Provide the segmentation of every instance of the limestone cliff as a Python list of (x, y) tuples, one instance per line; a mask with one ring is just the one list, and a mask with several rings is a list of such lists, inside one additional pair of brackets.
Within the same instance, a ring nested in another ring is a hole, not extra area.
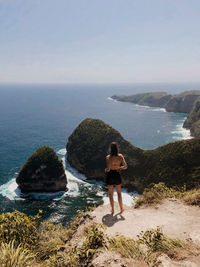
[(165, 106), (166, 111), (171, 112), (189, 113), (191, 110), (196, 100), (200, 95), (200, 91), (187, 91), (180, 94), (176, 95), (175, 95), (169, 100)]
[(83, 121), (74, 131), (69, 138), (67, 144), (67, 153), (69, 163), (80, 172), (85, 174), (88, 179), (92, 179), (103, 180), (104, 176), (105, 162), (105, 157), (108, 152), (108, 146), (113, 141), (117, 141), (120, 147), (120, 152), (124, 155), (128, 165), (128, 169), (121, 172), (123, 179), (122, 185), (128, 188), (130, 191), (135, 190), (142, 192), (145, 187), (152, 183), (157, 183), (161, 181), (170, 186), (176, 185), (181, 186), (185, 183), (189, 189), (200, 184), (200, 139), (185, 140), (167, 144), (156, 149), (146, 151), (139, 148), (135, 147), (121, 136), (119, 132), (107, 124), (100, 120), (90, 118)]
[(124, 95), (115, 95), (111, 97), (116, 100), (126, 102), (130, 102), (141, 105), (145, 105), (153, 107), (164, 107), (172, 97), (172, 96), (164, 92), (152, 92), (150, 93), (146, 93), (131, 95), (126, 96)]
[(21, 169), (16, 179), (17, 184), (23, 193), (34, 192), (51, 192), (64, 191), (66, 190), (67, 180), (64, 169), (62, 163), (58, 158), (56, 154), (53, 149), (47, 146), (44, 146), (37, 149), (28, 159), (24, 165)]
[(169, 112), (174, 112), (189, 113), (191, 110), (196, 100), (200, 95), (200, 91), (196, 90), (192, 90), (194, 91), (186, 91), (180, 94), (174, 95), (168, 95), (167, 93), (163, 92), (159, 92), (147, 93), (132, 95), (127, 96), (121, 95), (115, 95), (111, 97), (119, 101), (130, 102), (141, 105), (147, 105), (153, 107), (159, 107), (164, 108)]
[(192, 108), (185, 122), (184, 123), (184, 127), (190, 129), (192, 136), (196, 137), (200, 137), (200, 96), (195, 102), (195, 103)]

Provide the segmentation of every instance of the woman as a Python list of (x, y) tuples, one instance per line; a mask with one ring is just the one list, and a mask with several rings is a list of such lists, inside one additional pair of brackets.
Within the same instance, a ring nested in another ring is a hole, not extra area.
[(106, 156), (106, 164), (107, 166), (105, 170), (106, 174), (106, 183), (108, 187), (111, 210), (112, 214), (114, 214), (114, 209), (113, 190), (113, 186), (115, 185), (118, 196), (118, 200), (120, 208), (121, 213), (122, 213), (124, 209), (123, 208), (121, 190), (121, 181), (120, 170), (124, 170), (127, 169), (127, 164), (122, 154), (119, 153), (119, 151), (118, 146), (116, 142), (112, 142), (110, 145), (110, 154)]

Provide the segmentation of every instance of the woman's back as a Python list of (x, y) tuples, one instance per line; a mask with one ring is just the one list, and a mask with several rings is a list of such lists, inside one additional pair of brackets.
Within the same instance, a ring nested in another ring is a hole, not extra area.
[(109, 168), (109, 169), (114, 170), (119, 170), (120, 167), (123, 160), (123, 158), (122, 154), (118, 154), (117, 156), (113, 156), (109, 155), (106, 157), (108, 162)]

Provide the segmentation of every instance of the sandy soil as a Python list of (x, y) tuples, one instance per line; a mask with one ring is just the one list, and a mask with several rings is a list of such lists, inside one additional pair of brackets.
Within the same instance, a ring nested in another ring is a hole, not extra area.
[[(137, 240), (137, 235), (142, 231), (144, 231), (150, 228), (155, 228), (158, 226), (162, 228), (164, 234), (172, 238), (176, 238), (187, 241), (192, 241), (189, 251), (182, 249), (169, 257), (165, 254), (162, 254), (158, 257), (156, 266), (163, 267), (200, 267), (200, 208), (198, 207), (185, 205), (179, 200), (166, 199), (160, 204), (155, 207), (143, 207), (136, 209), (133, 207), (125, 207), (125, 211), (121, 214), (118, 212), (119, 208), (117, 203), (115, 203), (115, 208), (116, 212), (113, 216), (110, 212), (110, 207), (109, 205), (97, 207), (91, 214), (92, 216), (92, 221), (105, 224), (108, 227), (106, 231), (108, 235), (115, 235), (117, 232)], [(111, 254), (111, 252), (101, 252), (95, 256), (91, 266), (96, 267), (105, 267), (109, 266), (116, 267), (138, 267), (147, 266), (147, 264), (142, 262), (138, 262), (132, 259), (126, 259), (117, 254)]]
[(105, 224), (107, 227), (107, 234), (114, 235), (118, 232), (128, 237), (136, 239), (138, 234), (142, 231), (151, 228), (155, 228), (159, 225), (162, 229), (164, 234), (172, 238), (178, 238), (182, 240), (188, 240), (192, 241), (200, 246), (200, 208), (195, 206), (184, 205), (181, 201), (177, 200), (171, 200), (165, 199), (164, 202), (156, 207), (143, 207), (136, 209), (132, 207), (125, 207), (125, 211), (121, 214), (118, 212), (119, 208), (117, 203), (115, 203), (115, 208), (116, 212), (113, 216), (110, 212), (110, 207), (109, 205), (97, 207), (92, 213), (95, 222)]

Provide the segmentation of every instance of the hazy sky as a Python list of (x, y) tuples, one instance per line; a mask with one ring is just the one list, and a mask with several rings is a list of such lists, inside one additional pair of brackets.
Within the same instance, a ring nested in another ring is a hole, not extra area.
[(84, 82), (130, 82), (200, 82), (200, 0), (195, 0), (0, 0), (0, 82), (31, 82), (39, 83), (47, 82), (51, 83)]

